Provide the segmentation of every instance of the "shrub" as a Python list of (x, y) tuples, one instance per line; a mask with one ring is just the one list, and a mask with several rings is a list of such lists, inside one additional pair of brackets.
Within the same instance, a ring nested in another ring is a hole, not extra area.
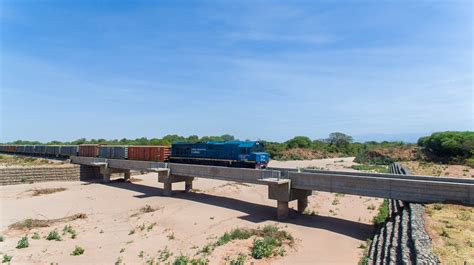
[(391, 158), (380, 153), (374, 150), (364, 150), (356, 155), (356, 157), (353, 162), (365, 164), (380, 165), (388, 165), (394, 162)]
[(57, 230), (54, 230), (50, 232), (46, 238), (46, 239), (52, 241), (50, 240), (61, 241), (61, 238)]
[(4, 240), (4, 236), (2, 235), (0, 235), (0, 242), (3, 242)]
[(254, 240), (251, 252), (252, 253), (252, 257), (256, 259), (261, 259), (265, 257), (269, 257), (273, 255), (274, 250), (277, 245), (277, 240), (274, 238), (270, 237), (266, 237), (263, 239), (258, 239)]
[(389, 216), (389, 203), (388, 199), (384, 199), (383, 203), (382, 204), (379, 208), (378, 214), (373, 218), (373, 223), (376, 225), (380, 225), (380, 224), (384, 223)]
[(240, 253), (237, 258), (230, 261), (230, 265), (244, 265), (247, 258), (246, 254)]
[(6, 254), (3, 255), (2, 263), (4, 263), (11, 262), (12, 258), (12, 256), (9, 256)]
[(186, 265), (188, 264), (190, 260), (188, 259), (190, 258), (181, 254), (180, 256), (176, 257), (176, 258), (173, 263), (173, 265)]
[(169, 257), (173, 255), (173, 253), (169, 251), (169, 250), (166, 246), (163, 250), (159, 251), (159, 258), (158, 256), (159, 261), (163, 261), (163, 262), (167, 260)]
[(26, 248), (29, 246), (28, 238), (29, 237), (25, 236), (21, 238), (18, 242), (16, 247), (17, 249)]
[(31, 238), (35, 240), (39, 240), (40, 238), (40, 236), (36, 231)]
[(79, 246), (75, 246), (75, 248), (72, 252), (71, 255), (76, 256), (82, 255), (83, 254), (85, 250), (81, 247)]

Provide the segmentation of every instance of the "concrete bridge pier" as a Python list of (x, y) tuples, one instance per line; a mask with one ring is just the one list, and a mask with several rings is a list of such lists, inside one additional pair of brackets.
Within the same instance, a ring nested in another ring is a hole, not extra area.
[(124, 170), (124, 178), (125, 182), (130, 182), (131, 174), (130, 170)]
[(262, 180), (268, 184), (268, 195), (269, 199), (273, 199), (277, 201), (277, 220), (283, 220), (287, 218), (289, 213), (290, 189), (291, 184), (289, 179), (281, 179), (270, 178)]
[(268, 193), (269, 199), (277, 200), (277, 220), (283, 220), (287, 218), (289, 214), (289, 202), (294, 200), (298, 200), (298, 207), (297, 209), (298, 213), (303, 213), (308, 205), (308, 197), (312, 194), (312, 190), (295, 189), (291, 188), (291, 180), (287, 179), (265, 179), (262, 181), (267, 182), (268, 186)]
[(170, 172), (169, 168), (159, 168), (161, 169), (152, 170), (150, 171), (154, 171), (158, 173), (158, 182), (163, 183), (164, 187), (164, 195), (167, 196), (171, 196), (172, 194), (172, 184), (174, 183), (181, 182), (185, 182), (185, 192), (189, 192), (192, 189), (194, 177), (190, 177), (182, 176), (171, 175)]
[(108, 168), (106, 164), (100, 166), (100, 173), (102, 176), (102, 182), (105, 183), (109, 183), (111, 178), (112, 170), (109, 168)]

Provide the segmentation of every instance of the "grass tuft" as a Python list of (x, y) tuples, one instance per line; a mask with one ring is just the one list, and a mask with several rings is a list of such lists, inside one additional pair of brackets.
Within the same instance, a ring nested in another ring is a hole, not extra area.
[(16, 248), (18, 249), (27, 248), (29, 246), (28, 237), (26, 236), (22, 237), (18, 242)]
[(50, 241), (53, 240), (57, 241), (61, 241), (61, 237), (58, 231), (56, 230), (54, 230), (50, 232), (46, 238), (46, 239)]
[(79, 246), (75, 246), (75, 248), (72, 252), (71, 255), (74, 256), (78, 256), (83, 254), (85, 250), (81, 247)]

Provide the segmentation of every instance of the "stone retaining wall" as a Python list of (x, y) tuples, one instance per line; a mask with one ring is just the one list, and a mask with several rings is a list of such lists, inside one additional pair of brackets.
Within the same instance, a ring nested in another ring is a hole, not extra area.
[[(102, 180), (102, 176), (98, 167), (83, 166), (75, 165), (68, 166), (30, 167), (16, 167), (0, 168), (0, 185), (11, 185), (35, 182), (58, 181), (89, 181)], [(114, 173), (111, 177), (118, 177), (123, 176), (123, 173)], [(131, 175), (137, 175), (142, 173), (139, 171), (131, 171)]]
[[(431, 241), (424, 227), (424, 223), (423, 214), (425, 210), (424, 206), (420, 204), (411, 203), (394, 200), (389, 200), (390, 215), (387, 221), (382, 225), (378, 227), (371, 244), (369, 250), (368, 264), (439, 264), (439, 261), (432, 251)], [(404, 172), (409, 173), (405, 168), (403, 171), (396, 171), (392, 170), (392, 173)]]

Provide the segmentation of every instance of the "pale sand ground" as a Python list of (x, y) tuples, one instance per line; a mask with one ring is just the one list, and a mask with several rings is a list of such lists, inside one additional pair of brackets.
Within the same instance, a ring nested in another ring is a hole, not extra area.
[[(289, 248), (286, 256), (253, 262), (259, 264), (356, 264), (363, 251), (358, 247), (369, 237), (372, 228), (370, 221), (376, 212), (366, 209), (370, 205), (379, 206), (381, 199), (346, 195), (339, 198), (339, 203), (333, 206), (334, 194), (319, 192), (309, 198), (309, 209), (316, 212), (317, 216), (301, 215), (292, 212), (288, 221), (280, 222), (275, 221), (276, 202), (267, 198), (267, 187), (258, 185), (244, 185), (215, 180), (199, 179), (194, 182), (194, 186), (199, 192), (186, 194), (178, 191), (171, 197), (165, 197), (154, 173), (140, 176), (134, 176), (144, 181), (132, 183), (114, 182), (106, 185), (97, 183), (75, 182), (57, 182), (26, 184), (0, 187), (0, 234), (4, 235), (5, 241), (0, 243), (0, 251), (13, 256), (12, 264), (48, 264), (53, 261), (62, 264), (113, 264), (120, 256), (125, 264), (144, 264), (149, 257), (158, 257), (157, 251), (167, 247), (175, 254), (170, 260), (181, 253), (193, 257), (206, 243), (214, 241), (225, 232), (237, 227), (252, 228), (269, 224), (276, 224), (290, 232), (296, 239), (295, 248)], [(27, 218), (47, 219), (63, 217), (78, 213), (86, 213), (89, 218), (68, 222), (78, 233), (76, 240), (64, 235), (62, 242), (48, 241), (43, 238), (55, 228), (61, 231), (65, 223), (27, 231), (13, 231), (8, 229), (8, 225)], [(226, 256), (236, 257), (239, 252), (250, 253), (251, 240), (233, 242), (217, 248), (209, 258), (211, 264), (224, 264)], [(340, 159), (325, 159), (320, 161), (276, 162), (272, 166), (312, 165), (341, 170)], [(26, 190), (47, 187), (64, 187), (69, 190), (52, 194), (34, 197)], [(36, 231), (43, 237), (39, 240), (29, 239), (30, 247), (23, 249), (15, 249), (18, 240), (26, 234), (30, 236)], [(160, 210), (131, 217), (147, 204)], [(81, 256), (69, 255), (76, 245), (83, 247), (86, 252)], [(148, 225), (157, 222), (151, 231), (136, 229), (141, 224)], [(174, 184), (174, 190), (184, 190), (184, 184)], [(176, 239), (170, 240), (167, 236), (173, 233)], [(140, 251), (144, 251), (144, 258), (138, 257)], [(296, 201), (289, 205), (296, 210)], [(136, 233), (129, 235), (129, 231), (134, 228)], [(351, 165), (349, 161), (344, 161), (345, 166)]]

